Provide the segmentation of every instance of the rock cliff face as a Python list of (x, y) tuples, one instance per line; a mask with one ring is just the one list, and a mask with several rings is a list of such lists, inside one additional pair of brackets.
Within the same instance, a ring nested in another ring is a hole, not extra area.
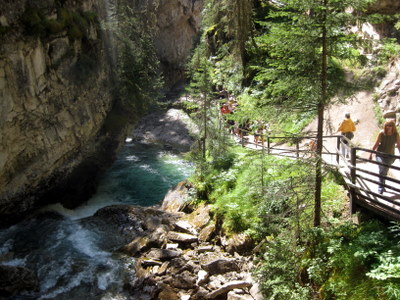
[[(82, 37), (71, 36), (67, 29), (53, 34), (44, 35), (37, 24), (42, 15), (51, 19), (57, 18), (53, 1), (42, 1), (39, 5), (28, 8), (27, 1), (7, 1), (0, 4), (2, 25), (7, 31), (2, 37), (3, 41), (0, 46), (0, 94), (2, 99), (0, 109), (0, 213), (4, 222), (37, 207), (40, 201), (56, 201), (76, 197), (74, 193), (65, 188), (65, 180), (70, 180), (74, 169), (85, 164), (88, 168), (81, 173), (83, 185), (87, 183), (88, 174), (99, 168), (87, 165), (88, 158), (94, 155), (105, 140), (101, 138), (100, 130), (112, 106), (112, 99), (109, 86), (109, 68), (100, 34), (94, 22), (87, 22), (87, 26), (79, 33)], [(89, 1), (79, 7), (69, 6), (65, 3), (64, 10), (70, 13), (94, 11), (93, 3)], [(83, 186), (75, 186), (75, 191), (85, 191)], [(49, 190), (54, 192), (50, 198)]]
[[(106, 15), (112, 0), (84, 0), (80, 1), (58, 0), (5, 0), (0, 2), (0, 197), (0, 226), (12, 222), (39, 206), (51, 202), (62, 202), (65, 206), (72, 207), (86, 199), (94, 189), (96, 175), (108, 159), (114, 155), (119, 139), (107, 130), (113, 109), (112, 82), (106, 36), (102, 34), (99, 23)], [(172, 84), (180, 79), (176, 75), (192, 45), (192, 39), (196, 32), (200, 1), (183, 0), (155, 1), (157, 11), (161, 14), (158, 29), (157, 45), (166, 70), (170, 66), (173, 71), (168, 78)], [(59, 29), (61, 20), (65, 23), (69, 20), (75, 20), (63, 28)]]
[(167, 0), (159, 0), (159, 5), (156, 12), (158, 32), (156, 36), (155, 43), (163, 70), (167, 86), (172, 87), (179, 86), (183, 81), (185, 76), (184, 71), (184, 66), (189, 55), (193, 47), (194, 40), (198, 32), (200, 24), (201, 11), (203, 4), (203, 0), (179, 0), (175, 1)]
[[(370, 6), (368, 10), (368, 14), (381, 14), (388, 17), (384, 23), (376, 24), (373, 25), (374, 28), (380, 36), (385, 37), (393, 37), (400, 38), (398, 31), (394, 31), (394, 25), (398, 19), (398, 18), (394, 16), (400, 12), (400, 1), (396, 0), (378, 0)], [(389, 17), (392, 16), (392, 18)]]
[(384, 14), (394, 14), (397, 10), (397, 13), (400, 9), (400, 2), (396, 0), (379, 0), (372, 4), (369, 10), (371, 12), (378, 12)]

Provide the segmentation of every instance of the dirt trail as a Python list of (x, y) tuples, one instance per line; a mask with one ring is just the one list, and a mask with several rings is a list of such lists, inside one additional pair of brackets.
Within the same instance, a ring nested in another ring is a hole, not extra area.
[[(356, 131), (352, 142), (357, 145), (364, 148), (371, 148), (380, 129), (373, 110), (374, 104), (372, 97), (372, 93), (364, 92), (360, 92), (354, 95), (352, 100), (345, 104), (334, 104), (325, 110), (324, 119), (324, 135), (331, 135), (336, 133), (339, 126), (343, 119), (346, 112), (350, 113), (352, 119), (356, 125)], [(316, 119), (308, 125), (305, 130), (308, 131), (317, 131), (317, 119)], [(329, 149), (334, 149), (336, 141), (332, 139), (324, 140), (325, 146)]]
[[(324, 135), (330, 135), (335, 134), (340, 123), (343, 120), (345, 112), (349, 112), (353, 121), (356, 123), (356, 131), (352, 141), (354, 144), (363, 148), (371, 149), (381, 128), (380, 128), (374, 112), (374, 103), (372, 99), (372, 93), (362, 92), (358, 92), (352, 100), (345, 104), (335, 104), (326, 109), (324, 119)], [(336, 149), (336, 141), (333, 139), (324, 139), (324, 147), (330, 150)], [(306, 127), (306, 131), (317, 131), (317, 119), (316, 119)], [(388, 175), (400, 179), (400, 171), (392, 169), (391, 168)], [(368, 168), (372, 171), (377, 172), (379, 168), (375, 165), (371, 164)], [(369, 153), (357, 153), (365, 158), (369, 158)], [(393, 165), (400, 168), (400, 161), (396, 160)]]

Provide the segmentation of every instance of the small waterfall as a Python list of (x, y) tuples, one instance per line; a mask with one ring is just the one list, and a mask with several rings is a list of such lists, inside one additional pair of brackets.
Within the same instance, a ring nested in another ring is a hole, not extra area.
[(101, 207), (116, 204), (130, 204), (144, 206), (149, 206), (160, 202), (170, 187), (191, 175), (192, 165), (173, 152), (148, 145), (128, 142), (113, 165), (100, 182), (97, 193), (88, 202), (73, 210), (65, 209), (59, 204), (46, 207), (30, 218), (9, 228), (0, 230), (0, 262), (4, 265), (27, 267), (38, 275), (41, 290), (35, 295), (18, 296), (18, 300), (38, 299), (69, 300), (81, 299), (94, 300), (129, 299), (124, 288), (125, 283), (133, 281), (135, 276), (134, 259), (114, 251), (126, 243), (123, 237), (116, 235), (107, 235), (107, 228), (102, 228), (84, 218), (92, 215)]

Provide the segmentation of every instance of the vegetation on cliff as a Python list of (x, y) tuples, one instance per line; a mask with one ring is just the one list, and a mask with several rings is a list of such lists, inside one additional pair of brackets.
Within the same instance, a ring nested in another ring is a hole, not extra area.
[[(298, 133), (311, 117), (317, 114), (323, 121), (323, 109), (331, 100), (342, 101), (354, 90), (374, 86), (383, 65), (397, 54), (398, 42), (392, 39), (370, 49), (370, 40), (346, 30), (356, 23), (355, 16), (361, 18), (356, 22), (363, 22), (367, 16), (365, 10), (370, 1), (281, 1), (271, 5), (269, 1), (229, 1), (210, 1), (206, 2), (206, 14), (204, 19), (203, 42), (196, 49), (189, 65), (192, 79), (191, 89), (198, 99), (196, 116), (202, 129), (197, 146), (191, 153), (198, 167), (192, 179), (196, 189), (196, 197), (214, 204), (216, 218), (221, 218), (225, 232), (246, 232), (255, 240), (259, 261), (258, 276), (267, 299), (398, 299), (400, 295), (398, 286), (400, 245), (397, 224), (390, 226), (377, 221), (352, 224), (346, 209), (346, 196), (338, 176), (332, 170), (320, 169), (319, 158), (311, 157), (305, 163), (270, 157), (260, 151), (252, 152), (233, 146), (226, 134), (226, 130), (219, 122), (217, 93), (223, 88), (234, 94), (239, 107), (230, 118), (239, 123), (245, 119), (251, 122), (263, 121), (276, 131)], [(351, 83), (345, 73), (353, 75)], [(243, 37), (236, 38), (242, 28)], [(351, 5), (356, 11), (345, 10)]]

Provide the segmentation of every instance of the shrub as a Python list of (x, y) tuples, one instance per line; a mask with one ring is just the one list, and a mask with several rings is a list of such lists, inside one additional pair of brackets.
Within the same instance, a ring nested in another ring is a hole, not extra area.
[(29, 34), (35, 36), (42, 37), (46, 35), (46, 31), (45, 18), (41, 11), (37, 8), (27, 7), (21, 17), (21, 20), (25, 27), (25, 31)]
[(377, 54), (378, 60), (380, 64), (386, 64), (394, 59), (399, 57), (400, 49), (400, 44), (397, 43), (396, 39), (387, 38), (383, 40), (383, 44), (381, 48)]
[(0, 25), (0, 36), (3, 36), (8, 32), (9, 28), (10, 27), (6, 26)]
[(25, 33), (43, 38), (50, 34), (60, 33), (66, 29), (68, 37), (72, 40), (77, 39), (81, 39), (87, 35), (90, 24), (97, 24), (97, 18), (95, 14), (91, 12), (77, 12), (63, 8), (59, 8), (57, 12), (57, 19), (48, 19), (42, 11), (37, 8), (29, 7), (28, 6), (22, 15), (21, 20), (25, 27)]

